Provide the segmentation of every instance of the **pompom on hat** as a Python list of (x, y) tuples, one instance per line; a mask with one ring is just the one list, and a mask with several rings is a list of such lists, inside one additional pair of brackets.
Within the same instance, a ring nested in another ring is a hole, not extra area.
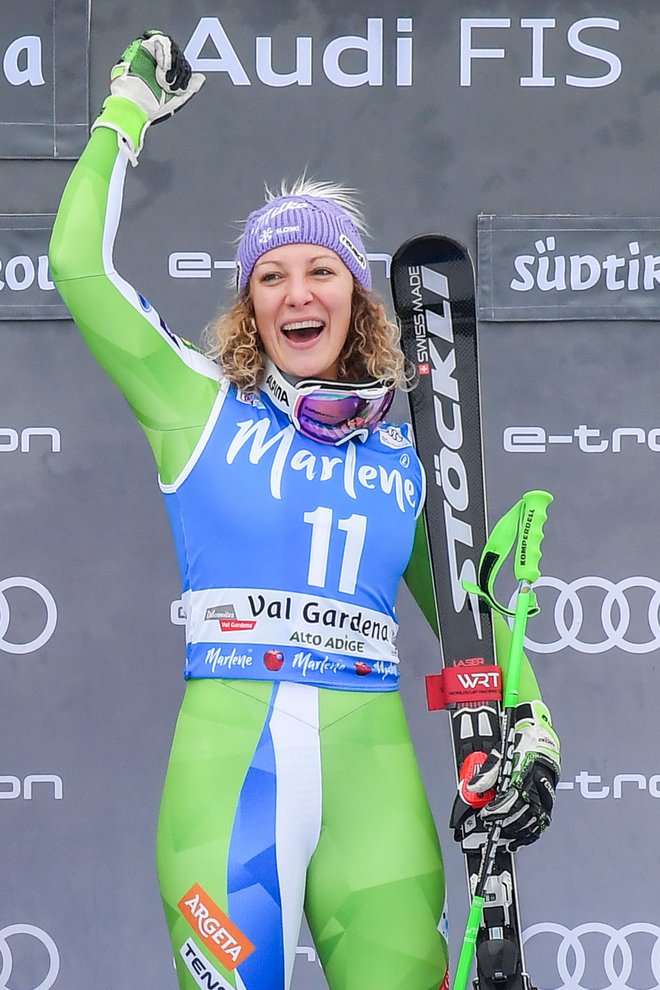
[(316, 195), (290, 193), (275, 197), (259, 209), (249, 214), (236, 253), (236, 281), (239, 294), (246, 288), (255, 265), (261, 256), (271, 250), (287, 244), (313, 244), (328, 248), (335, 252), (358, 282), (367, 290), (371, 289), (371, 274), (365, 248), (358, 227), (346, 210), (335, 200)]

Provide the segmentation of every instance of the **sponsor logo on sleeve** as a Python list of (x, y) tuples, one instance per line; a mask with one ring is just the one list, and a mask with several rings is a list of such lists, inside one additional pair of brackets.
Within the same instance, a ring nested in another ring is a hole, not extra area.
[(233, 970), (250, 956), (255, 949), (254, 945), (224, 913), (199, 884), (194, 884), (179, 902), (179, 909), (193, 929), (198, 934), (206, 948), (229, 970)]
[(230, 985), (199, 950), (192, 939), (188, 939), (181, 947), (179, 951), (183, 961), (198, 985), (204, 990), (234, 990)]

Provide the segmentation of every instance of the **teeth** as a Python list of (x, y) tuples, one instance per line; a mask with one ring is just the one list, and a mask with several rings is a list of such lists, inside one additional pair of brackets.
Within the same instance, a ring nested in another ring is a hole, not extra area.
[(324, 325), (321, 321), (302, 321), (298, 322), (294, 322), (285, 324), (282, 326), (282, 330), (285, 331), (309, 329), (322, 329)]

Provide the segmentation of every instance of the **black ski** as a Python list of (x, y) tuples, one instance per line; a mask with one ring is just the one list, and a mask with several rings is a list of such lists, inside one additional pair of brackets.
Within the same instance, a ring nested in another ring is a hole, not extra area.
[[(444, 235), (422, 235), (405, 242), (392, 258), (391, 283), (395, 309), (401, 324), (403, 350), (417, 373), (417, 383), (410, 395), (411, 414), (417, 449), (426, 471), (428, 485), (425, 516), (429, 556), (433, 578), (443, 670), (426, 679), (429, 708), (449, 708), (458, 784), (499, 739), (501, 686), (495, 664), (491, 615), (481, 600), (463, 591), (462, 579), (477, 583), (477, 566), (487, 535), (486, 505), (482, 443), (474, 269), (466, 247)], [(477, 990), (530, 990), (530, 981), (525, 970), (513, 855), (502, 847), (497, 853), (476, 948)], [(487, 833), (471, 805), (473, 801), (463, 788), (461, 792), (470, 803), (457, 802), (451, 816), (465, 856), (469, 888), (472, 895)]]

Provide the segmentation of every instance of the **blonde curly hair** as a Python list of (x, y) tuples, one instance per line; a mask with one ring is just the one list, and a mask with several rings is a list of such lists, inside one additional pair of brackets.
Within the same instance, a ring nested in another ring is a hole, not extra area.
[[(398, 326), (388, 319), (384, 305), (354, 279), (351, 323), (344, 347), (339, 357), (338, 376), (340, 380), (357, 382), (372, 379), (387, 381), (405, 389), (411, 378), (399, 344), (400, 334)], [(258, 389), (263, 379), (265, 354), (256, 323), (249, 287), (236, 300), (229, 310), (207, 326), (202, 337), (208, 356), (220, 363), (227, 378), (242, 390), (251, 391)], [(284, 181), (277, 192), (266, 187), (266, 203), (281, 196), (315, 196), (333, 201), (347, 213), (361, 233), (366, 232), (366, 226), (353, 189), (331, 183), (314, 180), (302, 176), (289, 186)]]
[[(339, 357), (338, 380), (358, 382), (373, 379), (391, 382), (399, 387), (405, 387), (408, 382), (404, 356), (399, 346), (400, 329), (388, 319), (383, 304), (375, 301), (360, 284), (355, 283), (353, 292), (351, 326), (343, 349)], [(241, 295), (230, 309), (207, 327), (204, 334), (207, 355), (221, 365), (227, 378), (239, 388), (246, 391), (258, 389), (263, 379), (265, 353), (257, 328), (251, 296), (248, 292)]]

